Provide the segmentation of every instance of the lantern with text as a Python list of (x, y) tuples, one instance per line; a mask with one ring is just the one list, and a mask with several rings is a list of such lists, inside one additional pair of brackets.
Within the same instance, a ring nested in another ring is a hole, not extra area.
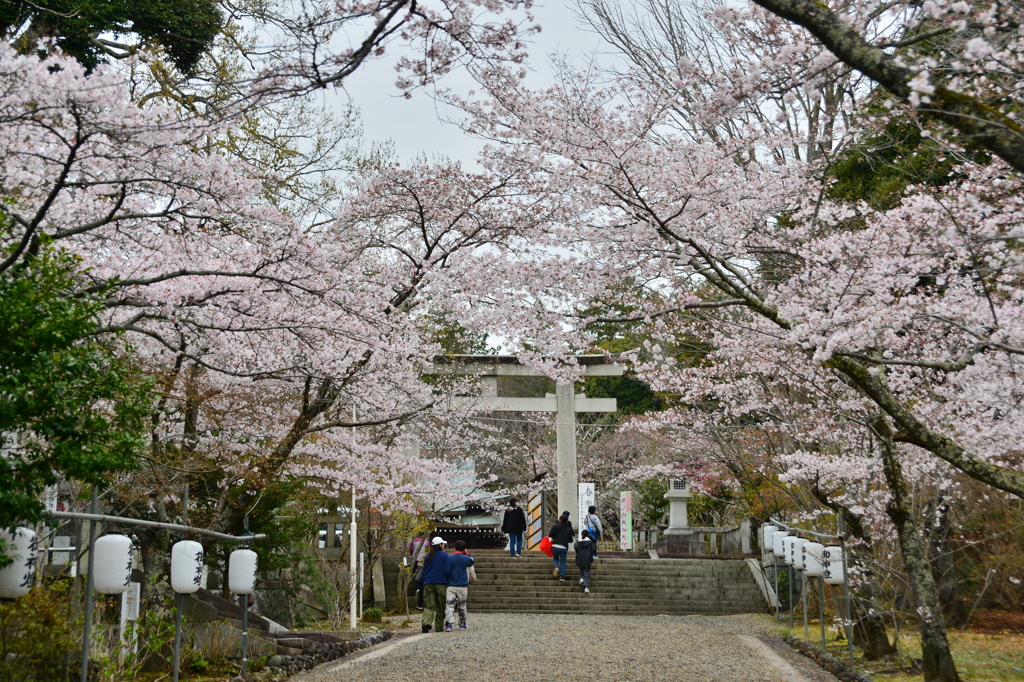
[(804, 538), (795, 537), (791, 543), (791, 559), (788, 563), (796, 569), (800, 570), (804, 569), (803, 553), (802, 549), (807, 540)]
[(783, 560), (786, 564), (792, 566), (793, 564), (794, 548), (795, 543), (798, 538), (795, 536), (787, 536), (783, 538)]
[(830, 546), (824, 548), (822, 555), (822, 576), (825, 583), (832, 585), (840, 585), (844, 583), (845, 571), (842, 548), (838, 546)]
[(110, 534), (97, 539), (93, 551), (95, 551), (93, 584), (96, 591), (102, 594), (120, 594), (129, 589), (133, 560), (133, 544), (131, 539), (123, 535), (117, 534)]
[(821, 577), (823, 573), (823, 567), (822, 562), (824, 546), (819, 543), (811, 542), (805, 542), (802, 547), (803, 569), (808, 577)]
[(191, 594), (199, 590), (202, 585), (203, 564), (204, 554), (202, 545), (198, 542), (189, 540), (184, 540), (176, 543), (172, 548), (171, 557), (171, 586), (175, 592), (183, 594)]
[(772, 553), (772, 539), (773, 533), (779, 530), (777, 526), (769, 524), (761, 526), (761, 547), (768, 553)]
[(12, 563), (0, 570), (0, 597), (10, 599), (21, 597), (27, 594), (34, 584), (38, 547), (38, 535), (29, 528), (17, 528), (12, 531), (0, 531), (0, 538), (5, 542), (4, 553), (13, 559)]
[(257, 553), (248, 549), (239, 549), (232, 552), (229, 559), (229, 572), (228, 577), (229, 589), (233, 594), (246, 595), (251, 594), (254, 590), (257, 571)]
[(784, 545), (783, 547), (784, 538), (788, 537), (788, 532), (783, 530), (773, 532), (772, 537), (772, 552), (781, 559), (785, 559)]

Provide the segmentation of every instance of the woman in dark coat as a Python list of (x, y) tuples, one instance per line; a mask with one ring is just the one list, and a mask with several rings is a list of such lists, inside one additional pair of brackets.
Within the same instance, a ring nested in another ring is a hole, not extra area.
[(549, 533), (552, 543), (552, 556), (554, 564), (553, 575), (559, 577), (560, 583), (565, 581), (566, 562), (568, 549), (573, 543), (575, 533), (569, 520), (569, 512), (563, 512), (557, 523), (553, 525)]

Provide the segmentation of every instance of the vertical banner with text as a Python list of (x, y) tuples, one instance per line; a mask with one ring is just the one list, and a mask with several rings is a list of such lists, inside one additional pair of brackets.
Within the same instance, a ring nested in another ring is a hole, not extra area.
[(632, 531), (632, 491), (622, 491), (620, 494), (620, 549), (625, 550), (633, 550)]
[(577, 536), (581, 538), (580, 534), (586, 525), (583, 521), (587, 516), (589, 507), (596, 504), (595, 483), (578, 483), (578, 501), (579, 521), (577, 524)]

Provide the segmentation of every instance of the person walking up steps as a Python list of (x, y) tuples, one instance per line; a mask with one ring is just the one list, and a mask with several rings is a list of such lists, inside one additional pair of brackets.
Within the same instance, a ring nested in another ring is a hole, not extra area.
[(468, 630), (467, 617), (468, 586), (470, 582), (470, 572), (473, 568), (475, 561), (466, 551), (466, 543), (462, 539), (455, 542), (456, 552), (449, 556), (448, 583), (446, 591), (446, 600), (444, 629), (447, 633), (453, 630), (456, 607), (459, 614), (459, 630)]
[(510, 508), (505, 512), (501, 529), (502, 532), (508, 534), (510, 539), (509, 546), (510, 553), (512, 558), (521, 557), (524, 533), (527, 529), (527, 522), (524, 510), (518, 506), (518, 500), (514, 498), (509, 501)]
[(580, 571), (580, 584), (583, 585), (585, 593), (590, 593), (590, 586), (591, 568), (596, 547), (594, 542), (590, 537), (589, 530), (585, 529), (581, 531), (581, 540), (575, 543), (574, 547), (576, 554), (575, 562)]
[(603, 533), (601, 521), (596, 512), (596, 507), (592, 504), (588, 509), (588, 514), (581, 522), (581, 528), (589, 531), (589, 535), (593, 545), (593, 558), (597, 560), (597, 543)]
[(552, 543), (554, 568), (553, 575), (559, 577), (560, 582), (565, 582), (565, 576), (568, 547), (572, 545), (575, 538), (575, 533), (569, 520), (570, 513), (566, 511), (561, 514), (558, 523), (554, 524), (549, 533)]
[(441, 631), (444, 622), (446, 595), (448, 581), (447, 574), (449, 570), (449, 555), (444, 551), (445, 541), (440, 537), (433, 537), (431, 550), (424, 560), (421, 582), (424, 599), (424, 610), (422, 616), (422, 633), (428, 633), (432, 627), (437, 631)]

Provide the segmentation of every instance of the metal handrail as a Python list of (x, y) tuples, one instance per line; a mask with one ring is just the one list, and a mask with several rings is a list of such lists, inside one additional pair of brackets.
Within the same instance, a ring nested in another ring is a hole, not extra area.
[(264, 534), (258, 534), (242, 536), (235, 536), (210, 530), (183, 525), (123, 517), (79, 512), (52, 511), (47, 515), (54, 518), (74, 519), (107, 523), (105, 522), (127, 525), (142, 526), (168, 530), (200, 534), (234, 542), (245, 542), (264, 539), (268, 536)]

